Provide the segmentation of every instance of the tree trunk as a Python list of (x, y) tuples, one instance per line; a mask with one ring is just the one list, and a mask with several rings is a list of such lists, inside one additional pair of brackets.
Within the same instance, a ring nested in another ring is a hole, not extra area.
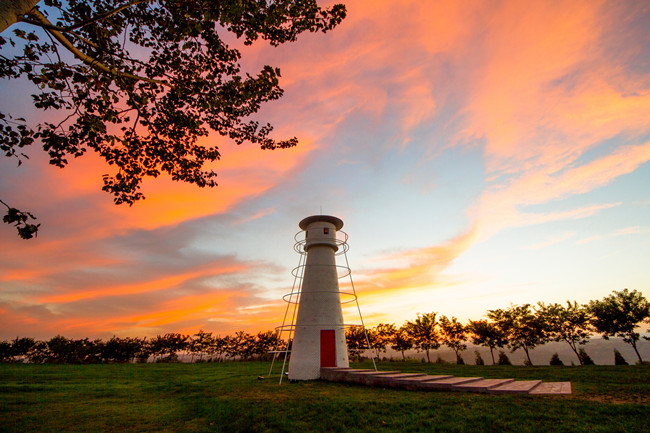
[(640, 355), (640, 354), (637, 349), (636, 344), (633, 340), (633, 342), (629, 344), (631, 344), (639, 360), (639, 363), (642, 364), (643, 364), (643, 361)]
[(532, 361), (529, 355), (529, 351), (527, 347), (525, 346), (522, 347), (526, 355), (528, 361), (530, 366), (534, 365), (532, 363)]
[(35, 7), (39, 0), (2, 0), (0, 3), (0, 33), (4, 32), (9, 27), (18, 22), (19, 18), (26, 14)]
[(493, 348), (491, 346), (490, 348), (490, 352), (492, 361), (492, 365), (496, 365), (493, 352)]
[(569, 345), (576, 355), (579, 361), (579, 364), (582, 365), (583, 363), (583, 362), (577, 350), (577, 348), (574, 343), (573, 345), (570, 341), (566, 340)]
[(430, 352), (427, 348), (426, 352), (427, 358), (427, 362), (430, 363), (431, 363), (430, 358)]

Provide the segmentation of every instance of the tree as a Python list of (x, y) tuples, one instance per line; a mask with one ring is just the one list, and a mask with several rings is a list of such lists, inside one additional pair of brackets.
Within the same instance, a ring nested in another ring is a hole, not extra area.
[(411, 349), (414, 344), (412, 337), (407, 333), (405, 327), (403, 326), (397, 330), (393, 335), (390, 347), (394, 350), (401, 352), (404, 362), (406, 358), (405, 355), (405, 351)]
[(530, 350), (538, 345), (542, 344), (548, 340), (546, 329), (542, 320), (533, 313), (530, 304), (525, 304), (521, 306), (512, 305), (506, 310), (499, 309), (495, 310), (489, 310), (487, 314), (488, 318), (495, 322), (498, 327), (504, 331), (508, 338), (508, 346), (512, 352), (518, 349), (522, 349), (525, 353), (527, 359), (525, 364), (532, 365), (532, 361), (530, 357)]
[(537, 314), (540, 320), (544, 323), (548, 333), (548, 338), (555, 341), (565, 341), (573, 351), (582, 365), (582, 360), (579, 355), (578, 346), (586, 344), (590, 336), (589, 328), (590, 324), (590, 318), (589, 313), (586, 308), (578, 305), (576, 301), (573, 302), (567, 301), (567, 306), (565, 307), (558, 303), (547, 305), (541, 302), (538, 305)]
[(154, 357), (157, 356), (156, 362), (165, 360), (169, 361), (173, 361), (176, 359), (178, 352), (183, 351), (187, 348), (189, 336), (176, 333), (168, 333), (163, 336), (158, 335), (154, 339), (150, 340), (149, 346), (150, 352)]
[(202, 330), (198, 330), (200, 331), (192, 337), (188, 342), (187, 348), (192, 357), (192, 362), (197, 354), (200, 360), (203, 360), (203, 356), (209, 352), (210, 347), (213, 343), (212, 333), (209, 333)]
[(57, 335), (49, 340), (47, 343), (47, 348), (50, 356), (45, 359), (44, 362), (62, 364), (67, 362), (69, 358), (69, 350), (71, 341), (61, 335)]
[(8, 361), (13, 360), (12, 348), (12, 344), (8, 341), (0, 341), (0, 362), (4, 362)]
[(102, 344), (101, 358), (105, 362), (126, 363), (132, 361), (138, 354), (141, 349), (143, 343), (141, 339), (131, 337), (121, 338), (114, 336)]
[(29, 337), (21, 337), (23, 338), (16, 337), (11, 344), (11, 354), (14, 358), (14, 360), (21, 360), (27, 357), (29, 351), (33, 348), (36, 343), (34, 339)]
[(372, 348), (376, 351), (376, 355), (379, 360), (381, 351), (386, 352), (387, 347), (394, 339), (395, 334), (397, 333), (397, 329), (394, 324), (384, 324), (380, 323), (375, 327), (371, 330), (370, 335), (371, 339), (371, 344)]
[(50, 362), (50, 360), (53, 354), (50, 350), (47, 342), (37, 340), (35, 344), (29, 352), (27, 356), (30, 363), (37, 364), (41, 364), (46, 362)]
[(497, 362), (498, 365), (512, 365), (512, 363), (510, 361), (510, 359), (503, 350), (500, 350), (499, 353), (499, 359)]
[(151, 355), (153, 354), (151, 340), (147, 340), (147, 336), (142, 339), (138, 338), (139, 346), (136, 352), (135, 356), (137, 363), (147, 363)]
[(347, 347), (350, 357), (356, 356), (360, 363), (362, 355), (365, 351), (369, 349), (366, 338), (366, 334), (364, 328), (360, 326), (354, 326), (346, 329), (345, 334)]
[(612, 336), (620, 337), (625, 342), (632, 346), (641, 364), (643, 361), (637, 348), (637, 343), (640, 337), (639, 333), (635, 331), (637, 325), (650, 317), (650, 304), (641, 293), (635, 290), (629, 291), (627, 288), (619, 292), (615, 291), (610, 295), (601, 300), (589, 301), (588, 310), (592, 315), (592, 319), (591, 323), (596, 331), (603, 334), (603, 339), (608, 339)]
[(223, 358), (226, 354), (228, 349), (230, 337), (226, 336), (226, 337), (215, 336), (212, 343), (209, 348), (208, 354), (211, 360), (216, 360), (220, 362), (223, 361)]
[(441, 316), (439, 322), (441, 331), (442, 343), (454, 351), (456, 356), (457, 364), (465, 364), (459, 352), (466, 350), (467, 345), (463, 343), (467, 340), (465, 327), (461, 323), (457, 321), (456, 317), (449, 319), (445, 316)]
[(551, 358), (549, 364), (552, 366), (563, 366), (564, 364), (557, 353), (554, 353)]
[(495, 365), (494, 350), (497, 348), (501, 348), (508, 343), (507, 336), (504, 331), (493, 323), (483, 320), (475, 321), (469, 320), (466, 330), (470, 333), (473, 344), (489, 347), (493, 366)]
[(499, 353), (498, 360), (498, 365), (512, 365), (507, 355), (504, 351), (500, 351)]
[(628, 363), (622, 355), (617, 349), (614, 349), (614, 364), (617, 365), (629, 365)]
[(425, 352), (427, 357), (427, 362), (431, 363), (430, 356), (430, 350), (437, 349), (441, 346), (439, 341), (440, 337), (436, 329), (437, 325), (436, 318), (436, 312), (426, 314), (417, 313), (417, 318), (414, 322), (407, 321), (405, 325), (406, 332), (410, 335), (413, 340), (416, 350)]
[(580, 363), (583, 365), (593, 365), (595, 364), (591, 357), (588, 355), (584, 348), (580, 348), (579, 351), (579, 355)]
[[(263, 103), (280, 98), (283, 92), (279, 85), (280, 69), (265, 65), (256, 76), (242, 72), (239, 63), (241, 52), (226, 45), (220, 34), (226, 30), (249, 46), (258, 39), (265, 39), (273, 46), (294, 41), (300, 33), (332, 30), (347, 16), (345, 6), (338, 4), (322, 10), (314, 0), (65, 0), (45, 0), (37, 6), (38, 0), (14, 0), (1, 3), (0, 13), (0, 48), (8, 44), (13, 48), (0, 54), (0, 79), (27, 78), (38, 90), (32, 95), (36, 109), (55, 111), (52, 120), (33, 126), (24, 119), (0, 112), (0, 150), (21, 164), (27, 157), (23, 149), (38, 140), (49, 157), (50, 164), (63, 168), (71, 157), (79, 157), (89, 150), (94, 151), (116, 170), (103, 176), (103, 190), (113, 195), (115, 203), (131, 204), (144, 197), (140, 189), (143, 179), (167, 173), (173, 180), (193, 183), (200, 187), (216, 187), (216, 174), (208, 164), (221, 158), (217, 146), (199, 140), (213, 130), (237, 143), (250, 142), (264, 149), (288, 148), (297, 145), (297, 138), (277, 141), (270, 137), (272, 126), (251, 119)], [(33, 215), (2, 202), (8, 209), (3, 222), (17, 225), (19, 236), (29, 239), (39, 231)]]
[(254, 337), (244, 331), (237, 331), (234, 336), (230, 336), (226, 337), (227, 343), (226, 351), (228, 356), (232, 359), (239, 358), (237, 359), (244, 360), (248, 359), (252, 356), (254, 349)]
[(259, 331), (255, 338), (255, 347), (254, 354), (260, 359), (272, 359), (271, 352), (284, 344), (280, 337), (279, 333), (275, 331), (267, 331), (263, 332)]

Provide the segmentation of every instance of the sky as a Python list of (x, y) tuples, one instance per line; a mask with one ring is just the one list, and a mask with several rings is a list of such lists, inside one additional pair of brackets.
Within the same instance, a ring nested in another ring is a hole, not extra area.
[[(299, 146), (288, 150), (263, 151), (251, 144), (235, 145), (212, 133), (205, 142), (220, 147), (223, 159), (216, 165), (219, 187), (202, 189), (161, 178), (144, 183), (146, 199), (130, 207), (113, 205), (112, 197), (100, 190), (106, 166), (92, 154), (73, 160), (64, 170), (51, 166), (36, 145), (21, 168), (7, 158), (0, 160), (0, 199), (36, 215), (41, 225), (37, 239), (21, 241), (10, 226), (0, 227), (0, 340), (23, 336), (45, 339), (60, 334), (70, 338), (156, 335), (169, 332), (194, 333), (201, 329), (221, 335), (269, 330), (281, 325), (285, 307), (282, 296), (291, 291), (299, 256), (293, 249), (299, 221), (308, 215), (327, 214), (342, 218), (350, 247), (347, 257), (364, 322), (368, 326), (414, 320), (418, 313), (435, 312), (464, 321), (482, 319), (487, 311), (516, 304), (587, 302), (629, 287), (650, 297), (650, 4), (646, 1), (471, 1), (347, 0), (348, 16), (333, 32), (301, 35), (297, 42), (274, 48), (263, 42), (242, 48), (242, 68), (253, 73), (267, 63), (282, 69), (283, 98), (265, 105), (256, 117), (275, 126), (275, 138), (299, 137)], [(0, 107), (38, 122), (48, 119), (30, 108), (29, 90), (0, 81)], [(360, 323), (357, 310), (346, 303), (346, 322)], [(350, 291), (350, 279), (341, 279), (341, 290)]]

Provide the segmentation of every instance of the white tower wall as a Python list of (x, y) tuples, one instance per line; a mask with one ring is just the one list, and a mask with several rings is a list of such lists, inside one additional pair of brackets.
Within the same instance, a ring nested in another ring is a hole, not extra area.
[(348, 367), (349, 363), (342, 314), (338, 282), (338, 274), (335, 259), (335, 253), (338, 249), (336, 241), (336, 231), (342, 227), (343, 222), (335, 217), (319, 215), (306, 218), (299, 224), (306, 234), (305, 249), (307, 253), (295, 330), (291, 352), (288, 375), (290, 380), (311, 380), (320, 378), (320, 369), (323, 362), (339, 367)]

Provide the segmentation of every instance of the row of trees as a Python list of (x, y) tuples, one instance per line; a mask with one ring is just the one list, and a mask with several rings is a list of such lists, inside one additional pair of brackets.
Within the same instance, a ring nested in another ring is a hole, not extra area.
[[(507, 356), (501, 351), (499, 361), (495, 362), (495, 350), (508, 347), (511, 351), (521, 350), (525, 353), (526, 363), (532, 365), (530, 350), (549, 341), (564, 341), (570, 346), (580, 364), (590, 363), (590, 358), (581, 346), (587, 344), (591, 335), (596, 332), (602, 334), (605, 339), (615, 335), (632, 346), (640, 362), (643, 362), (636, 345), (642, 336), (636, 331), (637, 325), (644, 321), (650, 324), (650, 304), (637, 290), (624, 290), (582, 306), (574, 301), (565, 304), (512, 305), (506, 309), (489, 310), (484, 319), (463, 324), (454, 317), (439, 316), (435, 312), (417, 315), (416, 319), (398, 328), (393, 324), (381, 324), (369, 329), (354, 327), (346, 331), (349, 355), (360, 357), (370, 346), (377, 357), (389, 347), (400, 352), (405, 360), (405, 352), (412, 349), (425, 353), (427, 361), (431, 362), (431, 352), (444, 345), (454, 351), (458, 363), (464, 363), (461, 353), (466, 350), (468, 341), (489, 348), (493, 363), (509, 363)], [(0, 362), (65, 363), (105, 363), (163, 361), (177, 361), (179, 353), (194, 361), (213, 361), (270, 359), (272, 351), (287, 346), (275, 331), (267, 331), (253, 335), (240, 331), (231, 336), (220, 337), (208, 332), (200, 331), (192, 336), (175, 333), (171, 333), (153, 338), (113, 337), (107, 341), (84, 339), (73, 340), (59, 335), (47, 341), (37, 341), (32, 338), (17, 338), (12, 341), (0, 341)], [(483, 362), (478, 354), (477, 361)]]
[[(606, 339), (615, 335), (632, 346), (640, 362), (643, 362), (637, 346), (641, 335), (635, 330), (642, 321), (650, 322), (650, 304), (639, 291), (624, 289), (600, 300), (592, 301), (584, 305), (568, 301), (566, 305), (540, 303), (534, 307), (529, 304), (513, 305), (506, 309), (489, 310), (486, 315), (488, 320), (469, 321), (465, 326), (454, 317), (438, 316), (435, 312), (417, 315), (415, 321), (408, 321), (399, 328), (392, 324), (381, 324), (364, 332), (361, 328), (350, 328), (347, 333), (349, 350), (354, 355), (360, 356), (368, 347), (368, 342), (378, 357), (389, 348), (401, 352), (403, 359), (407, 350), (413, 349), (426, 354), (427, 361), (431, 363), (430, 352), (444, 345), (454, 351), (458, 363), (464, 363), (460, 353), (466, 349), (468, 341), (489, 348), (493, 365), (495, 350), (506, 347), (512, 352), (521, 349), (526, 357), (526, 364), (532, 365), (530, 350), (549, 341), (567, 342), (580, 364), (591, 363), (590, 358), (581, 346), (587, 344), (592, 333), (600, 333)], [(477, 361), (482, 362), (478, 354)], [(647, 341), (650, 337), (644, 336)]]
[(193, 361), (213, 361), (267, 359), (271, 351), (275, 349), (279, 341), (277, 334), (271, 331), (263, 332), (253, 335), (241, 331), (232, 336), (219, 337), (208, 332), (200, 331), (192, 336), (175, 333), (170, 333), (150, 339), (133, 337), (120, 338), (115, 336), (106, 341), (85, 339), (69, 339), (59, 335), (47, 341), (38, 341), (28, 337), (18, 338), (11, 341), (0, 341), (0, 362), (63, 363), (75, 364), (139, 362), (157, 361), (161, 362), (178, 360), (178, 354), (185, 354)]

